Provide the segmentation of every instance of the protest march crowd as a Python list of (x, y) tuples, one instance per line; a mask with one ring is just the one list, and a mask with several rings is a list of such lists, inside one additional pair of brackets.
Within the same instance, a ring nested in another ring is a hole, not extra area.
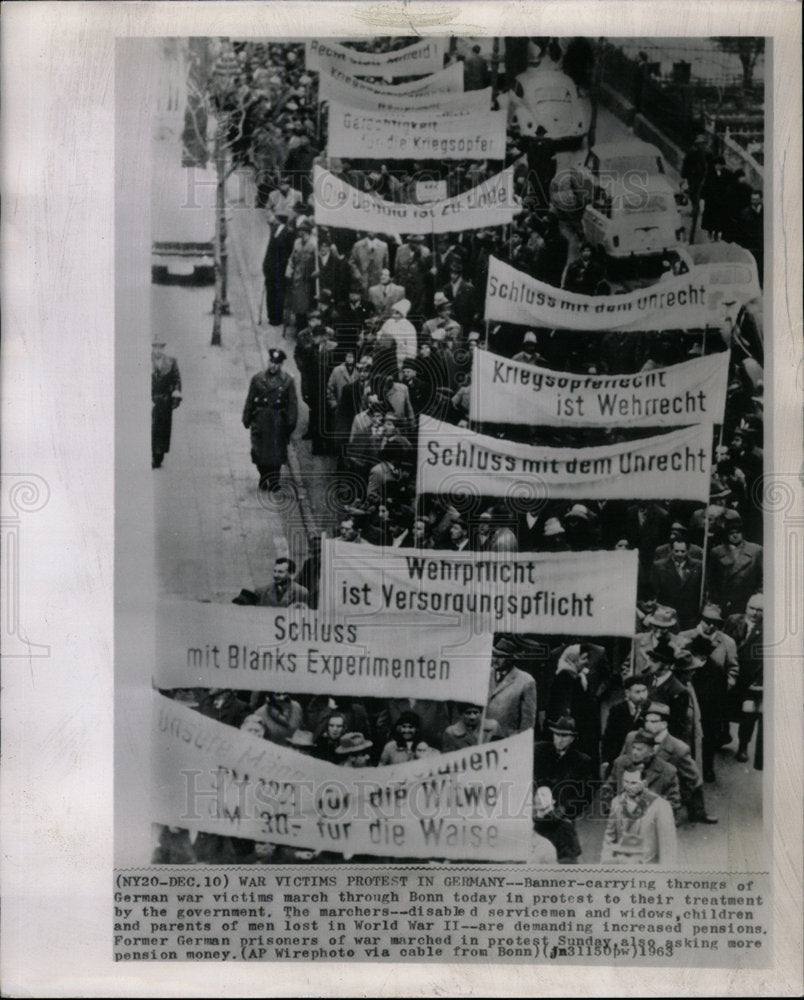
[[(279, 492), (290, 440), (298, 426), (298, 457), (328, 456), (339, 487), (332, 523), (340, 543), (413, 551), (510, 555), (625, 550), (636, 553), (637, 575), (633, 633), (626, 635), (496, 633), (487, 703), (197, 689), (190, 704), (207, 717), (329, 763), (357, 769), (417, 760), (533, 731), (533, 821), (539, 861), (667, 864), (673, 857), (677, 823), (715, 823), (704, 797), (727, 756), (762, 768), (763, 382), (758, 298), (724, 319), (710, 310), (700, 324), (671, 307), (622, 324), (585, 323), (583, 311), (557, 324), (532, 307), (527, 322), (500, 300), (490, 309), (489, 279), (515, 269), (524, 286), (584, 309), (697, 277), (693, 248), (737, 243), (754, 256), (757, 298), (763, 275), (761, 195), (725, 166), (711, 136), (701, 135), (682, 163), (680, 185), (699, 223), (694, 241), (621, 263), (588, 242), (555, 202), (556, 152), (573, 144), (522, 124), (529, 73), (561, 74), (576, 98), (588, 105), (594, 53), (586, 39), (536, 39), (508, 48), (499, 65), (475, 45), (442, 43), (438, 68), (364, 62), (360, 75), (348, 75), (349, 62), (405, 54), (411, 39), (381, 39), (337, 45), (245, 42), (223, 47), (214, 71), (225, 83), (217, 113), (230, 115), (233, 161), (251, 172), (267, 223), (263, 303), (274, 336), (267, 368), (253, 377), (242, 412), (261, 491)], [(337, 862), (337, 855), (162, 826), (155, 863)], [(516, 476), (534, 455), (615, 455), (640, 445), (651, 452), (660, 488), (629, 493), (628, 476), (601, 475), (552, 491), (548, 458), (544, 475)], [(279, 558), (269, 585), (239, 594), (236, 603), (279, 608), (319, 608), (322, 539), (313, 537), (303, 565)], [(705, 423), (704, 494), (681, 488), (691, 466), (662, 462), (660, 435)], [(438, 492), (420, 489), (425, 427), (441, 462), (450, 444), (455, 473)], [(601, 857), (583, 857), (575, 823), (587, 815), (608, 816)], [(471, 135), (482, 132), (499, 157), (457, 158)], [(622, 397), (585, 423), (589, 402), (608, 390)], [(443, 155), (414, 142), (417, 131), (442, 137)], [(705, 365), (723, 382), (720, 395), (702, 380)], [(503, 385), (502, 360), (527, 394)], [(402, 137), (431, 155), (405, 156)], [(675, 386), (675, 402), (663, 403), (665, 385)], [(299, 382), (283, 368), (292, 353)]]

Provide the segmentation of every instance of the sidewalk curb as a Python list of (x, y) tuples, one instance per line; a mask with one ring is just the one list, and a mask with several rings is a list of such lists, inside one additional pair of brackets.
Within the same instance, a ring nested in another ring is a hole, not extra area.
[[(306, 487), (303, 481), (302, 472), (295, 445), (292, 439), (288, 442), (288, 459), (287, 463), (296, 494), (304, 530), (308, 537), (319, 534), (319, 529)], [(252, 330), (260, 355), (263, 366), (267, 363), (265, 352), (259, 333), (259, 325), (255, 316), (253, 306), (244, 277), (244, 269), (240, 245), (229, 235), (229, 257), (234, 260), (239, 281), (245, 293), (244, 297)]]

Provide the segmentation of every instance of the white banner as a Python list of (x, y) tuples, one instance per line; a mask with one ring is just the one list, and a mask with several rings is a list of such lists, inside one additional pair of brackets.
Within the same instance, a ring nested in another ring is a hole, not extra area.
[(532, 730), (495, 742), (400, 764), (356, 769), (323, 762), (220, 723), (155, 692), (151, 744), (153, 753), (152, 820), (165, 825), (305, 849), (334, 852), (350, 857), (357, 855), (511, 861), (527, 860), (531, 836)]
[[(336, 66), (330, 66), (325, 79), (335, 81), (336, 85), (341, 85), (350, 96), (362, 95), (366, 98), (392, 101), (397, 99), (420, 98), (431, 99), (433, 95), (450, 94), (463, 94), (463, 67), (461, 63), (455, 63), (428, 76), (404, 83), (393, 85), (381, 85), (358, 79)], [(319, 78), (322, 88), (325, 77), (323, 71)]]
[(434, 37), (425, 39), (399, 50), (385, 53), (370, 53), (359, 51), (328, 39), (311, 39), (306, 42), (305, 55), (305, 69), (314, 71), (331, 73), (336, 67), (344, 73), (354, 76), (380, 76), (387, 79), (406, 76), (432, 74), (442, 69), (448, 40)]
[(417, 492), (440, 494), (468, 491), (481, 496), (520, 497), (523, 490), (535, 491), (551, 499), (591, 500), (596, 499), (683, 499), (707, 501), (709, 491), (712, 427), (705, 424), (692, 426), (660, 435), (619, 444), (585, 448), (532, 447), (484, 435), (421, 415), (419, 420)]
[(333, 174), (316, 165), (314, 169), (314, 203), (316, 224), (355, 230), (374, 231), (391, 235), (444, 233), (509, 224), (521, 207), (514, 195), (512, 166), (474, 188), (447, 200), (419, 205), (388, 202), (352, 187)]
[(437, 112), (404, 112), (398, 111), (376, 112), (331, 101), (329, 107), (328, 132), (328, 155), (336, 157), (386, 159), (482, 159), (503, 160), (505, 156), (505, 113), (497, 111), (474, 116), (456, 117)]
[(665, 368), (625, 375), (582, 375), (545, 369), (526, 362), (519, 362), (479, 349), (473, 353), (470, 405), (470, 418), (474, 421), (550, 426), (677, 426), (690, 423), (721, 423), (723, 416), (728, 377), (729, 351), (688, 361)]
[(492, 256), (489, 267), (485, 304), (485, 319), (546, 328), (589, 331), (695, 329), (728, 327), (736, 318), (741, 307), (754, 296), (751, 285), (719, 284), (718, 280), (730, 272), (725, 268), (709, 264), (695, 267), (686, 274), (622, 295), (586, 296), (559, 289), (541, 282)]
[(475, 627), (500, 632), (587, 635), (633, 635), (638, 553), (624, 550), (550, 554), (523, 554), (411, 550), (407, 552), (333, 540), (325, 543), (320, 607), (334, 620), (357, 620), (358, 614), (390, 621), (404, 614), (414, 614), (421, 621), (443, 620), (456, 623), (469, 614)]
[(491, 108), (492, 88), (462, 92), (432, 92), (411, 94), (388, 95), (369, 89), (362, 82), (345, 76), (341, 79), (322, 72), (319, 77), (318, 101), (335, 101), (343, 104), (375, 111), (439, 111), (445, 114), (471, 114), (488, 112)]
[(169, 601), (161, 603), (159, 609), (156, 685), (160, 688), (219, 687), (250, 690), (360, 697), (405, 697), (445, 701), (453, 699), (484, 702), (487, 692), (492, 636), (474, 634), (467, 628), (452, 629), (436, 623), (412, 630), (401, 647), (398, 633), (391, 625), (351, 624), (327, 625), (315, 611)]

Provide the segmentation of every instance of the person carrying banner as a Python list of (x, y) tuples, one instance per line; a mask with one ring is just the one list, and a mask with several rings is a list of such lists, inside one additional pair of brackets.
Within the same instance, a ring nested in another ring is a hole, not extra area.
[(309, 592), (291, 578), (296, 569), (294, 561), (286, 557), (280, 557), (275, 561), (273, 569), (273, 580), (271, 584), (255, 591), (256, 601), (257, 606), (266, 607), (281, 607), (286, 608), (296, 604), (309, 605)]
[(487, 743), (499, 738), (500, 730), (499, 724), (493, 719), (483, 718), (483, 707), (467, 702), (460, 702), (456, 704), (456, 709), (459, 714), (459, 719), (444, 730), (442, 742), (442, 751), (446, 752), (465, 748), (483, 743)]

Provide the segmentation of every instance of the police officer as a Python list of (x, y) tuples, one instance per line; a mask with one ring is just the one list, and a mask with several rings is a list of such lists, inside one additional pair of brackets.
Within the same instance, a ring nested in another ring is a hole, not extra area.
[(259, 485), (261, 490), (278, 491), (281, 467), (287, 460), (287, 448), (289, 440), (296, 426), (298, 412), (296, 386), (292, 376), (282, 371), (281, 367), (286, 358), (285, 352), (280, 349), (270, 349), (266, 371), (253, 375), (244, 408), (242, 420), (245, 427), (251, 431), (251, 459), (257, 467), (260, 476)]

